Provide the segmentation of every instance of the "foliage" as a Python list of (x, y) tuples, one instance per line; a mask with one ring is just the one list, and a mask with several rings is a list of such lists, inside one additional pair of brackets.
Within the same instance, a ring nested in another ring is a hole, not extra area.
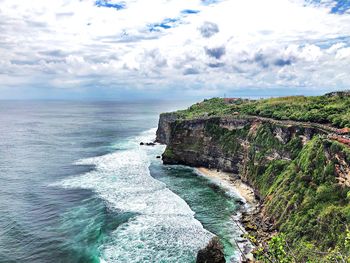
[(185, 110), (177, 111), (178, 118), (191, 119), (200, 117), (221, 116), (235, 116), (236, 111), (243, 115), (253, 115), (272, 118), (282, 120), (291, 120), (307, 122), (312, 122), (330, 124), (339, 127), (350, 127), (350, 95), (347, 93), (340, 93), (333, 96), (328, 95), (307, 97), (303, 96), (296, 96), (284, 97), (256, 100), (249, 100), (237, 99), (229, 103), (221, 98), (212, 98), (193, 105)]
[(243, 138), (247, 135), (248, 131), (247, 127), (246, 127), (242, 129), (234, 130), (230, 131), (226, 129), (219, 126), (219, 119), (214, 119), (216, 120), (210, 120), (212, 121), (206, 123), (205, 130), (207, 134), (217, 141), (217, 143), (221, 146), (225, 153), (228, 153), (233, 154), (238, 152), (241, 148), (238, 138)]
[(305, 97), (303, 96), (296, 96), (276, 98), (266, 99), (250, 102), (240, 105), (234, 105), (232, 111), (239, 111), (246, 114), (273, 118), (283, 120), (291, 120), (308, 122), (327, 123), (339, 127), (350, 127), (350, 95), (342, 96), (326, 96)]
[[(350, 127), (350, 94), (336, 94), (316, 97), (305, 97), (301, 96), (267, 99), (254, 101), (238, 100), (228, 103), (224, 99), (215, 98), (193, 105), (189, 109), (177, 112), (179, 119), (195, 119), (201, 117), (212, 117), (205, 124), (205, 134), (228, 156), (243, 156), (244, 160), (240, 168), (242, 174), (257, 191), (264, 202), (264, 211), (274, 222), (280, 233), (265, 246), (257, 249), (256, 254), (261, 262), (343, 262), (350, 263), (350, 233), (347, 227), (350, 223), (350, 188), (344, 185), (340, 185), (337, 179), (337, 171), (340, 165), (350, 163), (350, 149), (342, 144), (327, 139), (321, 135), (315, 136), (305, 144), (299, 136), (306, 134), (301, 126), (299, 131), (291, 132), (291, 137), (282, 139), (276, 135), (276, 128), (282, 129), (287, 127), (277, 127), (279, 124), (263, 122), (253, 127), (248, 125), (242, 129), (230, 130), (220, 127), (220, 119), (215, 117), (229, 116), (238, 118), (242, 115), (255, 115), (284, 120), (306, 121), (331, 124), (338, 127)], [(194, 145), (184, 145), (188, 148), (199, 148), (203, 146)]]
[[(220, 118), (206, 122), (205, 132), (231, 155), (241, 154), (242, 150), (239, 144), (240, 139), (247, 138), (250, 144), (245, 173), (249, 180), (255, 187), (263, 198), (267, 197), (265, 203), (267, 213), (274, 218), (278, 227), (282, 234), (271, 240), (269, 252), (271, 262), (330, 262), (327, 258), (346, 254), (343, 241), (346, 237), (345, 225), (350, 223), (350, 212), (349, 195), (350, 189), (339, 185), (335, 175), (335, 166), (340, 161), (334, 156), (338, 155), (346, 160), (350, 160), (350, 152), (348, 148), (336, 142), (327, 140), (321, 136), (315, 136), (304, 147), (297, 133), (286, 142), (280, 142), (274, 134), (275, 126), (267, 123), (261, 124), (252, 135), (248, 127), (231, 131), (219, 126)], [(269, 160), (268, 156), (290, 153), (291, 160), (281, 159), (280, 158)], [(293, 251), (293, 255), (286, 253), (285, 247), (280, 246), (286, 239), (290, 242), (289, 252)], [(326, 251), (323, 253), (315, 253), (318, 251)]]
[(255, 257), (259, 262), (264, 263), (278, 262), (279, 263), (298, 263), (302, 262), (309, 263), (331, 263), (335, 262), (350, 263), (350, 249), (349, 244), (350, 236), (350, 232), (347, 227), (345, 238), (341, 239), (340, 245), (331, 250), (325, 251), (318, 251), (313, 244), (305, 242), (300, 242), (297, 247), (292, 248), (289, 245), (284, 234), (280, 233), (272, 237), (266, 246), (259, 246), (254, 252)]
[[(302, 149), (297, 157), (288, 165), (284, 169), (276, 178), (274, 184), (267, 190), (262, 192), (269, 194), (270, 198), (266, 203), (267, 210), (275, 219), (280, 231), (286, 235), (286, 239), (291, 241), (291, 247), (297, 247), (300, 243), (305, 242), (313, 245), (319, 251), (326, 251), (333, 249), (334, 254), (346, 254), (343, 243), (347, 238), (346, 225), (350, 223), (350, 205), (347, 199), (349, 188), (339, 185), (335, 177), (333, 166), (337, 163), (337, 159), (332, 155), (327, 154), (333, 149), (337, 148), (341, 152), (347, 152), (344, 146), (341, 146), (335, 142), (328, 141), (316, 136)], [(314, 258), (324, 258), (323, 254), (306, 256), (307, 260)], [(263, 176), (271, 170), (275, 164), (271, 163)], [(305, 259), (296, 262), (307, 262)], [(300, 251), (295, 254), (300, 255)]]
[(224, 99), (218, 98), (213, 98), (208, 100), (204, 100), (203, 102), (197, 103), (191, 106), (187, 109), (185, 110), (181, 110), (176, 112), (178, 117), (184, 119), (192, 119), (200, 117), (219, 116), (227, 115), (230, 114), (231, 108), (232, 107), (223, 100)]
[(286, 160), (273, 160), (267, 167), (263, 174), (258, 174), (256, 180), (256, 184), (258, 187), (261, 194), (265, 196), (268, 195), (269, 191), (271, 187), (276, 181), (277, 177), (283, 172), (290, 162)]
[(175, 158), (175, 155), (170, 147), (166, 147), (166, 148), (163, 154), (163, 158), (167, 158), (171, 159)]
[[(269, 252), (269, 262), (337, 262), (327, 259), (347, 255), (343, 244), (347, 234), (345, 225), (350, 223), (350, 206), (349, 201), (350, 189), (339, 185), (335, 175), (335, 166), (340, 161), (334, 156), (339, 156), (348, 162), (350, 158), (350, 152), (349, 148), (337, 142), (327, 140), (321, 136), (316, 136), (304, 146), (296, 133), (288, 141), (283, 143), (276, 139), (274, 132), (275, 125), (266, 123), (259, 126), (253, 135), (246, 127), (240, 134), (237, 130), (231, 131), (219, 127), (219, 118), (206, 124), (206, 132), (215, 139), (227, 145), (232, 151), (232, 155), (241, 153), (239, 147), (230, 145), (228, 141), (237, 142), (241, 138), (247, 138), (250, 144), (245, 173), (249, 180), (265, 199), (266, 212), (274, 218), (279, 229), (283, 235), (272, 239)], [(279, 159), (268, 160), (268, 156), (275, 154), (290, 153), (291, 160)], [(285, 238), (291, 243), (289, 249), (292, 254), (285, 255), (286, 249), (279, 246)], [(226, 142), (220, 140), (228, 138)]]
[(285, 236), (284, 234), (280, 234), (272, 237), (268, 244), (267, 248), (260, 247), (260, 248), (255, 251), (255, 255), (257, 260), (261, 262), (268, 263), (273, 262), (286, 263), (290, 263), (295, 262), (291, 256), (288, 252), (286, 246)]

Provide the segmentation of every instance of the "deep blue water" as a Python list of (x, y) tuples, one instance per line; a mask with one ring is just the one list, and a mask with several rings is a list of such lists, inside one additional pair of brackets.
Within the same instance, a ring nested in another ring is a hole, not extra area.
[(197, 251), (215, 234), (219, 235), (224, 243), (228, 259), (235, 252), (230, 240), (236, 233), (230, 216), (236, 211), (235, 199), (205, 179), (197, 176), (192, 169), (181, 167), (165, 167), (155, 156), (162, 153), (164, 146), (140, 147), (139, 142), (153, 139), (160, 112), (181, 108), (184, 103), (141, 102), (133, 103), (109, 102), (48, 102), (0, 101), (0, 262), (193, 262)]

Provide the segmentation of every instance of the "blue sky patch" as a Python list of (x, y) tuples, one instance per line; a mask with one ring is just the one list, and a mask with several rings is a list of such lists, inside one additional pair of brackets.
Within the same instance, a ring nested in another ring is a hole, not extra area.
[(162, 21), (163, 22), (150, 24), (148, 26), (150, 32), (160, 31), (162, 29), (169, 29), (176, 26), (176, 22), (180, 21), (178, 20), (180, 19), (172, 18), (167, 18)]
[(346, 47), (350, 46), (350, 36), (338, 36), (340, 37), (333, 38), (319, 39), (313, 40), (309, 40), (304, 43), (305, 44), (300, 46), (303, 47), (307, 44), (312, 44), (317, 46), (322, 49), (327, 49), (331, 47), (332, 45), (340, 43), (344, 43)]
[(200, 12), (199, 10), (189, 9), (185, 9), (181, 11), (179, 17), (175, 18), (166, 18), (162, 21), (158, 23), (154, 23), (147, 25), (149, 31), (152, 32), (158, 32), (162, 30), (163, 29), (168, 29), (173, 28), (177, 26), (181, 23), (181, 18), (185, 17), (187, 15), (196, 14)]
[(182, 10), (181, 13), (182, 14), (196, 14), (200, 12), (199, 10), (185, 9), (186, 10)]
[[(347, 12), (350, 8), (350, 1), (348, 0), (334, 0), (331, 2), (331, 6), (330, 13), (335, 14), (343, 14)], [(305, 0), (305, 2), (306, 4), (317, 5), (321, 6), (325, 4), (320, 0)], [(328, 2), (327, 5), (329, 4)]]
[(336, 0), (336, 5), (331, 9), (331, 13), (339, 14), (343, 14), (347, 12), (350, 8), (350, 1), (348, 0)]
[(219, 0), (201, 0), (202, 4), (205, 5), (215, 4), (221, 1)]
[(113, 8), (118, 10), (125, 9), (126, 6), (124, 2), (114, 3), (109, 2), (111, 1), (105, 0), (97, 0), (96, 2), (95, 0), (95, 5), (99, 7)]

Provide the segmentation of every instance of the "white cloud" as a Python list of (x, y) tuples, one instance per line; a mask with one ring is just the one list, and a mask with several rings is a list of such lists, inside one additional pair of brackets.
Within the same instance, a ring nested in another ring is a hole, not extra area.
[(350, 47), (346, 47), (348, 48), (342, 48), (337, 50), (336, 55), (336, 59), (339, 60), (345, 60), (349, 61), (350, 53)]
[[(81, 86), (112, 85), (116, 88), (128, 86), (148, 89), (150, 84), (160, 89), (167, 85), (180, 86), (187, 90), (196, 89), (217, 91), (221, 87), (229, 89), (238, 89), (244, 87), (263, 87), (345, 88), (350, 86), (350, 14), (330, 13), (336, 2), (329, 0), (314, 4), (308, 4), (301, 0), (228, 0), (204, 6), (201, 0), (156, 0), (148, 1), (136, 0), (124, 1), (126, 8), (118, 10), (114, 8), (99, 6), (92, 0), (57, 0), (53, 2), (45, 0), (22, 1), (16, 0), (2, 0), (0, 8), (0, 87), (40, 84), (48, 86), (68, 88)], [(111, 0), (110, 4), (119, 3)]]

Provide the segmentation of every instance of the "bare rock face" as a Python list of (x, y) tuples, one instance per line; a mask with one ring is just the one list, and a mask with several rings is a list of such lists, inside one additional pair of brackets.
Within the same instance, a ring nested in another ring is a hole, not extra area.
[[(249, 174), (247, 168), (254, 166), (258, 169), (265, 167), (272, 161), (276, 159), (290, 160), (295, 153), (287, 147), (288, 143), (295, 148), (297, 147), (291, 141), (298, 142), (301, 138), (303, 145), (316, 134), (321, 133), (316, 128), (310, 127), (299, 127), (296, 123), (279, 121), (263, 118), (259, 118), (250, 116), (238, 118), (234, 117), (206, 117), (187, 120), (181, 119), (177, 119), (174, 113), (161, 114), (157, 134), (157, 142), (163, 143), (168, 146), (162, 156), (163, 163), (171, 165), (177, 164), (217, 169), (237, 175), (239, 174), (243, 180), (254, 186), (254, 182), (250, 182), (249, 178), (244, 177)], [(254, 157), (258, 153), (263, 151), (267, 152), (258, 160), (254, 161)]]
[(202, 118), (191, 120), (184, 120), (167, 123), (167, 127), (159, 130), (169, 130), (166, 136), (167, 140), (167, 148), (162, 157), (164, 164), (181, 164), (196, 167), (218, 168), (223, 171), (228, 172), (238, 173), (238, 168), (237, 164), (242, 160), (240, 154), (232, 154), (232, 152), (226, 151), (223, 149), (223, 145), (218, 142), (216, 137), (207, 130), (213, 126), (220, 127), (222, 120), (224, 127), (221, 128), (227, 130), (226, 126), (231, 125), (232, 128), (239, 128), (244, 127), (241, 120), (237, 123), (229, 123), (226, 119), (214, 118)]
[(219, 237), (213, 237), (205, 248), (200, 250), (197, 255), (196, 263), (224, 263), (226, 262), (223, 251), (223, 247), (220, 242), (218, 238)]
[(170, 139), (171, 131), (170, 124), (175, 121), (176, 121), (177, 117), (176, 113), (162, 113), (160, 116), (159, 120), (158, 127), (156, 134), (156, 141), (163, 144), (168, 144)]

